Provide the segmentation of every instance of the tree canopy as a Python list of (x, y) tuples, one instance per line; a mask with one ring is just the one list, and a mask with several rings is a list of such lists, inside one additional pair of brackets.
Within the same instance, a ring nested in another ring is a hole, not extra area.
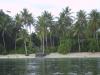
[[(44, 53), (58, 52), (62, 53), (75, 52), (89, 52), (87, 51), (95, 52), (99, 52), (100, 50), (100, 13), (98, 10), (94, 9), (89, 13), (87, 13), (83, 10), (78, 11), (76, 14), (76, 16), (72, 16), (73, 13), (72, 13), (70, 8), (68, 7), (64, 8), (57, 17), (56, 19), (58, 20), (55, 20), (55, 16), (51, 15), (53, 14), (47, 11), (43, 11), (43, 13), (35, 19), (33, 16), (34, 12), (33, 14), (28, 11), (29, 10), (24, 8), (24, 9), (15, 15), (15, 17), (13, 17), (8, 14), (7, 14), (2, 10), (0, 10), (0, 54), (11, 53), (25, 53), (26, 55), (36, 52), (41, 51)], [(34, 27), (35, 32), (31, 32), (34, 30), (32, 30)]]

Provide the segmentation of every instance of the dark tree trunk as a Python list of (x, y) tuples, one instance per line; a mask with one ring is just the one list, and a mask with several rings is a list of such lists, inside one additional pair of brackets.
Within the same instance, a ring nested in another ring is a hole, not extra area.
[(15, 36), (15, 54), (16, 52), (16, 43), (17, 33)]
[(3, 42), (4, 48), (4, 54), (6, 54), (6, 47), (5, 42), (4, 31), (2, 33)]
[(78, 45), (79, 53), (81, 51), (80, 42), (80, 38), (78, 33)]
[(24, 40), (24, 45), (25, 51), (25, 55), (28, 56), (28, 53), (26, 44), (26, 40)]

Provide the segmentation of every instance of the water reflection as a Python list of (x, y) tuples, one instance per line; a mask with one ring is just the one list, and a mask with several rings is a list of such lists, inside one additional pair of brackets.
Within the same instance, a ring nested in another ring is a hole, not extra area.
[(0, 59), (0, 75), (100, 75), (100, 59), (97, 58), (93, 59), (94, 58), (88, 59), (75, 59), (77, 58), (73, 59), (45, 59), (41, 58), (43, 59)]

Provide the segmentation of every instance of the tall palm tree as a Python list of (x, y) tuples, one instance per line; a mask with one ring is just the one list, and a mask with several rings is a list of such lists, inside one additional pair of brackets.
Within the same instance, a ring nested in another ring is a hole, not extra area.
[(84, 28), (85, 29), (87, 24), (85, 11), (81, 10), (78, 12), (77, 13), (77, 20), (75, 24), (75, 29), (74, 36), (77, 35), (78, 41), (78, 47), (79, 53), (81, 50), (80, 39), (83, 38), (84, 34), (83, 36), (84, 32)]
[(6, 49), (5, 38), (5, 33), (8, 34), (10, 33), (8, 33), (9, 31), (8, 30), (10, 29), (8, 29), (11, 23), (11, 17), (6, 14), (1, 10), (0, 11), (0, 30), (2, 31), (2, 35), (4, 48), (4, 53), (6, 53)]
[(32, 30), (31, 29), (34, 25), (34, 21), (35, 21), (32, 16), (32, 14), (29, 14), (28, 19), (28, 26), (30, 31), (30, 35), (29, 46), (31, 51), (32, 47), (32, 42), (31, 38)]
[(45, 52), (45, 48), (47, 48), (47, 42), (48, 44), (47, 38), (48, 32), (51, 31), (52, 20), (52, 16), (51, 13), (50, 13), (46, 11), (44, 11), (42, 15), (38, 17), (38, 19), (36, 27), (37, 33), (41, 36), (39, 36), (41, 40), (41, 46), (43, 50), (43, 54)]
[(60, 14), (60, 18), (58, 20), (59, 25), (59, 29), (61, 33), (61, 36), (65, 36), (67, 31), (70, 27), (71, 26), (73, 21), (71, 17), (71, 9), (68, 8), (70, 7), (67, 7), (64, 9), (63, 10)]
[(16, 51), (16, 45), (17, 35), (19, 31), (20, 29), (21, 31), (22, 24), (21, 15), (19, 14), (18, 13), (15, 17), (15, 27), (14, 27), (16, 32), (15, 33), (15, 53)]
[[(43, 15), (45, 19), (45, 36), (46, 40), (45, 38), (46, 42), (46, 49), (47, 47), (47, 42), (48, 44), (47, 37), (49, 31), (50, 33), (50, 37), (52, 34), (52, 29), (53, 23), (52, 25), (53, 21), (53, 16), (51, 15), (52, 14), (47, 11), (45, 11), (44, 10)], [(51, 43), (52, 41), (51, 36), (50, 38)]]
[(99, 28), (98, 29), (99, 24), (100, 20), (99, 22), (100, 17), (99, 12), (96, 10), (92, 10), (90, 13), (89, 20), (90, 30), (92, 31), (94, 39), (95, 37), (96, 39), (96, 32)]
[[(60, 48), (62, 46), (68, 45), (70, 43), (65, 43), (69, 40), (68, 36), (69, 38), (69, 34), (68, 34), (71, 27), (73, 21), (71, 15), (71, 9), (68, 8), (70, 7), (67, 7), (64, 9), (63, 10), (60, 14), (60, 16), (58, 20), (58, 29), (60, 40), (60, 45), (59, 46), (60, 49), (58, 50), (62, 49)], [(69, 51), (68, 50), (65, 46), (64, 49), (66, 49), (62, 51), (65, 53)], [(63, 46), (62, 48), (63, 49)]]
[[(21, 16), (22, 16), (22, 23), (27, 31), (28, 30), (28, 26), (30, 28), (30, 34), (31, 34), (31, 26), (33, 24), (34, 21), (33, 20), (32, 14), (28, 12), (28, 10), (27, 9), (23, 9), (23, 11), (21, 11), (21, 13), (22, 15)], [(29, 42), (30, 50), (32, 48), (31, 35), (30, 35), (30, 43)], [(26, 48), (25, 49), (26, 49)], [(26, 50), (25, 50), (26, 51)]]
[(36, 32), (38, 33), (41, 40), (41, 46), (43, 50), (43, 55), (45, 51), (45, 45), (44, 47), (45, 38), (44, 40), (45, 36), (45, 18), (42, 16), (40, 16), (38, 17), (37, 28), (40, 30)]
[(100, 14), (97, 10), (93, 9), (90, 13), (89, 18), (89, 29), (92, 34), (94, 40), (95, 39), (97, 42), (97, 46), (99, 50), (98, 37), (97, 35), (100, 23)]

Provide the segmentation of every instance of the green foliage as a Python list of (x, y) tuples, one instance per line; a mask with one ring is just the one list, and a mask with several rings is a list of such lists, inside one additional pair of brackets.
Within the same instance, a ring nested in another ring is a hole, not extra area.
[(25, 51), (23, 47), (18, 48), (16, 49), (16, 53), (21, 54), (25, 54)]
[[(88, 16), (84, 10), (80, 10), (77, 14), (75, 18), (75, 20), (73, 23), (73, 18), (71, 15), (71, 9), (68, 8), (70, 7), (66, 7), (60, 14), (56, 21), (55, 20), (51, 13), (47, 12), (49, 11), (44, 11), (35, 21), (31, 13), (26, 9), (24, 9), (18, 14), (14, 18), (10, 16), (1, 10), (0, 11), (0, 54), (7, 52), (8, 53), (26, 53), (26, 56), (29, 52), (29, 54), (37, 52), (37, 50), (41, 47), (42, 52), (50, 53), (55, 52), (63, 53), (63, 54), (71, 52), (89, 52), (87, 51), (95, 52), (100, 51), (100, 12), (99, 12), (96, 10), (92, 10)], [(35, 31), (33, 34), (31, 30), (32, 28), (30, 27), (34, 27)]]
[(97, 52), (98, 50), (97, 40), (95, 39), (89, 39), (89, 47), (91, 52)]
[(58, 52), (61, 53), (65, 54), (70, 52), (72, 44), (71, 39), (65, 39), (64, 41), (64, 39), (60, 41), (60, 44), (58, 48)]
[(2, 44), (0, 44), (0, 54), (3, 54), (4, 48)]
[(52, 53), (57, 52), (57, 47), (49, 47), (45, 49), (45, 51), (48, 55), (48, 53)]

